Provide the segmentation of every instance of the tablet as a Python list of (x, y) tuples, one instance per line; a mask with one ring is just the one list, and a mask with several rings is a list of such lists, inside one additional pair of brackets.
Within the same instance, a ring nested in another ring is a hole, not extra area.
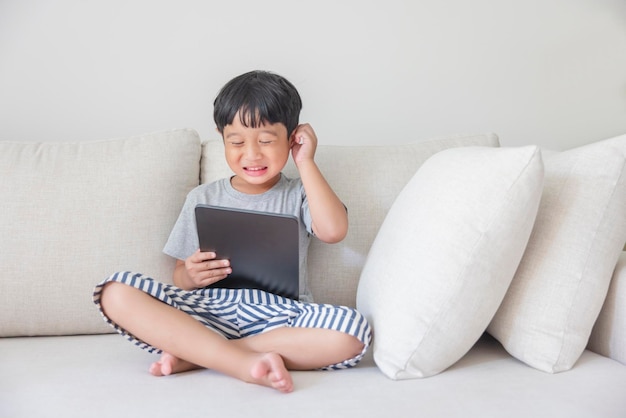
[(230, 259), (232, 272), (228, 277), (208, 287), (225, 288), (249, 288), (258, 289), (289, 298), (297, 300), (299, 296), (299, 220), (294, 216), (205, 205), (198, 205), (195, 209), (196, 221), (200, 250), (204, 252), (210, 251), (216, 253), (218, 259)]

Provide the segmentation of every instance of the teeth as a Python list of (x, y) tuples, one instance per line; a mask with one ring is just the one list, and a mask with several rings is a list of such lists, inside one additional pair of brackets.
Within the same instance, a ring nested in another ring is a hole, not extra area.
[(257, 167), (253, 168), (251, 167), (247, 167), (246, 170), (251, 171), (260, 171), (265, 169), (265, 167)]

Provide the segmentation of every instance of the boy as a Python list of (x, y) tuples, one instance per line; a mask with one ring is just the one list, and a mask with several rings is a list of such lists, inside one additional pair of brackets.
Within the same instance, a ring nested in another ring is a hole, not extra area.
[[(94, 292), (94, 301), (107, 321), (119, 332), (140, 347), (163, 355), (149, 368), (152, 375), (161, 376), (203, 367), (213, 369), (245, 381), (271, 387), (285, 393), (293, 391), (293, 382), (288, 370), (335, 369), (351, 367), (360, 361), (371, 341), (371, 330), (365, 319), (353, 308), (314, 304), (306, 282), (306, 255), (311, 234), (324, 242), (333, 243), (344, 239), (348, 229), (347, 210), (326, 181), (314, 161), (317, 139), (311, 126), (298, 124), (302, 101), (295, 87), (284, 78), (267, 72), (253, 71), (235, 78), (223, 87), (214, 102), (214, 119), (224, 142), (226, 162), (234, 173), (232, 177), (198, 187), (190, 192), (164, 249), (165, 253), (177, 259), (172, 286), (138, 274), (116, 273), (97, 286)], [(216, 253), (199, 251), (193, 211), (199, 203), (296, 215), (300, 221), (300, 299), (295, 301), (254, 289), (223, 289), (206, 287), (228, 276), (231, 271), (228, 260), (216, 260)], [(291, 154), (301, 179), (289, 179), (281, 173)]]

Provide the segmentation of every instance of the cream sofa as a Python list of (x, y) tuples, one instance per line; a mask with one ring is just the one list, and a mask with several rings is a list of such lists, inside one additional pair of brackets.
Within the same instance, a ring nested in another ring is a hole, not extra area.
[[(342, 243), (331, 245), (314, 244), (310, 250), (310, 283), (317, 301), (358, 306), (374, 325), (374, 345), (358, 368), (336, 372), (294, 372), (295, 393), (284, 395), (204, 370), (162, 378), (152, 377), (146, 370), (155, 357), (134, 347), (104, 325), (91, 300), (92, 285), (116, 270), (134, 270), (169, 281), (174, 262), (160, 252), (186, 195), (196, 185), (228, 174), (219, 141), (202, 142), (193, 130), (179, 130), (120, 139), (74, 143), (0, 142), (0, 237), (0, 417), (279, 416), (283, 415), (349, 417), (413, 416), (442, 417), (625, 417), (626, 409), (626, 258), (622, 252), (626, 236), (626, 187), (624, 177), (625, 136), (569, 151), (542, 155), (535, 147), (501, 148), (495, 135), (456, 136), (402, 145), (360, 146), (319, 146), (316, 160), (350, 212), (350, 232)], [(287, 174), (296, 174), (290, 163)]]

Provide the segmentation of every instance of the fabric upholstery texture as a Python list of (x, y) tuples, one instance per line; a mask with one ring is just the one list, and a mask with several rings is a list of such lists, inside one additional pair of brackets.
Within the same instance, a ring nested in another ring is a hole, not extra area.
[(140, 271), (166, 281), (170, 280), (174, 261), (160, 252), (188, 191), (199, 183), (200, 140), (194, 130), (179, 130), (120, 139), (66, 143), (51, 142), (33, 143), (0, 141), (0, 205), (2, 212), (0, 219), (0, 269), (2, 273), (0, 284), (0, 336), (81, 334), (111, 332), (91, 303), (91, 295), (94, 285), (115, 271), (122, 270)]
[(588, 344), (588, 348), (595, 352), (619, 361), (626, 366), (626, 252), (622, 252), (612, 278), (608, 294), (594, 327)]
[(586, 350), (580, 365), (569, 372), (554, 376), (539, 372), (514, 359), (493, 339), (481, 339), (469, 353), (445, 372), (431, 378), (397, 382), (386, 378), (369, 357), (353, 369), (331, 372), (294, 371), (295, 391), (287, 396), (258, 385), (248, 384), (211, 370), (200, 370), (157, 379), (147, 372), (148, 366), (159, 357), (136, 348), (118, 335), (93, 335), (40, 338), (0, 338), (0, 413), (7, 418), (117, 418), (138, 417), (163, 418), (182, 417), (275, 418), (279, 415), (301, 418), (379, 418), (383, 417), (498, 418), (562, 418), (623, 418), (626, 407), (623, 385), (626, 378), (626, 366)]
[(502, 300), (524, 251), (536, 215), (543, 184), (543, 165), (539, 149), (533, 145), (519, 148), (468, 147), (442, 151), (426, 161), (401, 192), (388, 213), (371, 248), (358, 287), (357, 308), (367, 317), (375, 331), (374, 359), (381, 370), (391, 379), (404, 379), (429, 376), (439, 373), (459, 360), (481, 336)]
[(614, 268), (626, 240), (626, 173), (625, 169), (626, 135), (544, 157), (545, 184), (537, 219), (524, 256), (503, 302), (488, 330), (513, 356), (538, 369), (551, 373), (568, 370), (574, 365), (586, 346), (596, 319), (603, 305)]

